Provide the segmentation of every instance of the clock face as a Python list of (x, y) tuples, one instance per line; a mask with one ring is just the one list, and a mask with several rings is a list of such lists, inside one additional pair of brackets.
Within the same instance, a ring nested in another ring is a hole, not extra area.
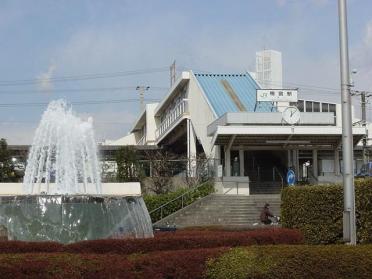
[(283, 111), (282, 116), (283, 120), (287, 123), (292, 125), (293, 124), (297, 123), (300, 119), (300, 112), (297, 107), (289, 106), (291, 107), (288, 107)]

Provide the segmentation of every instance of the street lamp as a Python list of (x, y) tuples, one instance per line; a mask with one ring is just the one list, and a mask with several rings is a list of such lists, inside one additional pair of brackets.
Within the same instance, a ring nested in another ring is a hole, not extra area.
[(352, 245), (356, 245), (356, 231), (355, 208), (355, 192), (354, 185), (353, 162), (353, 145), (352, 122), (351, 110), (350, 81), (350, 72), (349, 65), (348, 44), (347, 19), (346, 0), (338, 0), (339, 16), (339, 29), (340, 51), (340, 65), (341, 87), (342, 113), (342, 152), (344, 164), (343, 165), (344, 204), (343, 219), (343, 237), (344, 241)]

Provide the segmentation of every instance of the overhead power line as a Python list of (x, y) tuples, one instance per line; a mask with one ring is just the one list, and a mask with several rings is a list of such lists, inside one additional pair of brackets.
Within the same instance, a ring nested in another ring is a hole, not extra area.
[[(24, 121), (20, 120), (20, 121), (13, 120), (9, 121), (1, 121), (0, 119), (0, 124), (36, 124), (40, 123), (40, 120), (30, 121)], [(132, 121), (124, 122), (106, 121), (93, 121), (94, 124), (105, 125), (107, 124), (112, 125), (120, 125), (131, 124), (134, 122)]]
[[(336, 94), (340, 95), (341, 89), (339, 88), (335, 88), (331, 87), (321, 86), (310, 84), (287, 81), (282, 83), (274, 82), (276, 81), (271, 81), (270, 83), (273, 87), (282, 85), (282, 87), (294, 87), (298, 88), (302, 91), (308, 91), (313, 90), (327, 92), (330, 94)], [(191, 68), (195, 72), (210, 74), (214, 72), (199, 69)], [(189, 67), (181, 66), (178, 68), (182, 70), (186, 69), (190, 69)], [(372, 96), (372, 92), (370, 91), (364, 91)]]
[(168, 65), (167, 67), (163, 67), (143, 69), (135, 70), (123, 71), (108, 73), (86, 74), (66, 76), (55, 77), (47, 78), (48, 79), (38, 78), (30, 79), (16, 80), (0, 81), (0, 86), (11, 86), (28, 85), (37, 84), (41, 81), (60, 82), (77, 81), (97, 79), (110, 78), (129, 76), (147, 74), (162, 72), (168, 72)]
[[(136, 99), (120, 99), (116, 100), (99, 100), (81, 101), (69, 102), (69, 104), (74, 105), (94, 105), (109, 104), (128, 103), (137, 102), (140, 100)], [(46, 106), (50, 103), (46, 102), (31, 102), (29, 103), (0, 103), (0, 107), (3, 108), (9, 108), (28, 107)], [(150, 102), (155, 102), (160, 100), (158, 99), (145, 99), (145, 101)]]
[[(64, 89), (42, 90), (0, 90), (0, 94), (7, 95), (24, 95), (36, 93), (44, 94), (51, 93), (64, 93), (75, 92), (79, 93), (92, 92), (115, 92), (119, 91), (123, 92), (123, 90), (133, 90), (133, 93), (137, 92), (135, 91), (137, 86), (121, 86), (119, 87), (95, 88), (68, 89)], [(169, 88), (167, 87), (151, 86), (151, 90), (168, 90)]]

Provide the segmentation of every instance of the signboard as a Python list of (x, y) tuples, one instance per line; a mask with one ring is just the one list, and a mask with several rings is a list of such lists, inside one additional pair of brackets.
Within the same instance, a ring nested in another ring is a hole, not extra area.
[(295, 172), (291, 169), (289, 171), (288, 169), (286, 180), (288, 185), (293, 186), (295, 184), (296, 180)]
[(257, 89), (256, 92), (256, 98), (257, 102), (297, 102), (298, 100), (298, 90), (296, 89)]

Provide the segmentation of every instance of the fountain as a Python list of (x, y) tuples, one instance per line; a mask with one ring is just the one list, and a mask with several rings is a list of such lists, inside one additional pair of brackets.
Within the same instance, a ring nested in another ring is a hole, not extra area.
[(91, 119), (83, 121), (73, 113), (63, 100), (51, 102), (43, 115), (39, 126), (36, 131), (32, 147), (29, 154), (23, 184), (0, 184), (0, 225), (7, 230), (8, 239), (13, 239), (29, 241), (56, 241), (67, 243), (84, 240), (107, 238), (146, 237), (153, 237), (151, 220), (141, 195), (139, 183), (101, 183), (99, 163), (97, 156), (97, 147), (95, 142)]

